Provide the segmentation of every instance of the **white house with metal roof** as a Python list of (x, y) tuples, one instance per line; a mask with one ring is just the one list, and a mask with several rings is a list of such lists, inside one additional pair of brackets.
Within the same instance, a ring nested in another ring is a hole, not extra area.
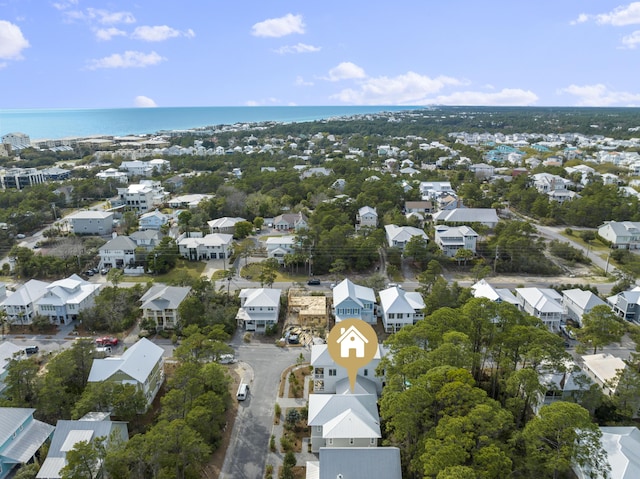
[(509, 289), (503, 288), (495, 288), (484, 279), (482, 279), (471, 286), (472, 294), (474, 298), (485, 298), (498, 303), (506, 302), (520, 307), (520, 303), (516, 297)]
[(428, 241), (428, 237), (424, 230), (409, 226), (399, 226), (392, 224), (388, 225), (385, 225), (385, 229), (387, 241), (390, 247), (403, 249), (410, 240), (414, 237), (418, 237)]
[(356, 216), (356, 223), (355, 227), (357, 231), (364, 227), (373, 228), (377, 228), (378, 218), (377, 209), (369, 206), (364, 206), (358, 209)]
[(375, 296), (373, 289), (355, 284), (348, 279), (345, 279), (334, 287), (332, 292), (333, 296), (333, 312), (336, 323), (346, 319), (354, 318), (362, 320), (370, 324), (375, 324), (377, 320), (374, 314)]
[(435, 228), (435, 242), (447, 257), (454, 258), (458, 250), (463, 249), (468, 250), (475, 254), (478, 235), (473, 229), (467, 226), (455, 226), (437, 225)]
[(598, 228), (598, 235), (611, 243), (611, 247), (619, 249), (640, 249), (640, 222), (623, 221), (623, 222), (610, 221), (606, 223)]
[(32, 418), (36, 409), (28, 408), (0, 407), (0, 479), (9, 477), (16, 465), (30, 462), (38, 450), (48, 440), (55, 428), (50, 425)]
[(425, 303), (420, 293), (416, 292), (408, 292), (403, 289), (396, 286), (383, 290), (379, 292), (380, 302), (380, 308), (382, 312), (382, 320), (386, 332), (391, 333), (396, 332), (406, 325), (411, 325), (424, 318), (424, 313)]
[[(311, 364), (313, 371), (314, 389), (314, 393), (321, 394), (341, 394), (350, 393), (350, 387), (348, 374), (345, 368), (336, 364), (329, 352), (326, 344), (313, 345), (311, 351)], [(383, 346), (379, 344), (373, 359), (365, 366), (357, 370), (356, 382), (354, 394), (375, 394), (379, 396), (382, 391), (383, 378), (375, 376), (375, 371), (386, 351)]]
[(493, 229), (499, 221), (496, 209), (490, 208), (457, 208), (441, 210), (433, 215), (433, 219), (434, 223), (443, 223), (451, 225), (457, 225), (479, 223)]
[(377, 447), (378, 441), (381, 437), (380, 422), (377, 407), (377, 396), (369, 394), (309, 394), (308, 424), (311, 429), (311, 451), (317, 453), (321, 447)]
[(226, 259), (232, 254), (233, 235), (224, 233), (211, 233), (202, 237), (193, 235), (180, 237), (177, 242), (180, 254), (183, 258), (193, 261), (199, 260), (220, 259)]
[(138, 221), (138, 226), (140, 230), (160, 230), (162, 226), (168, 223), (169, 217), (156, 209), (152, 211), (145, 213), (141, 215)]
[[(37, 479), (58, 479), (62, 477), (61, 470), (67, 465), (66, 454), (82, 441), (90, 442), (98, 438), (104, 438), (106, 451), (114, 440), (120, 445), (129, 440), (129, 436), (126, 422), (112, 421), (108, 419), (94, 420), (89, 415), (79, 420), (61, 420), (57, 421), (47, 456), (36, 476)], [(94, 465), (97, 478), (102, 468), (102, 459)]]
[(519, 302), (519, 308), (530, 315), (540, 319), (550, 331), (555, 332), (559, 331), (561, 322), (563, 318), (564, 309), (562, 305), (562, 296), (556, 291), (550, 288), (543, 288), (532, 287), (528, 288), (516, 288), (516, 297)]
[(245, 218), (237, 217), (222, 217), (207, 222), (211, 233), (220, 233), (229, 234), (233, 235), (235, 231), (235, 225), (240, 222), (247, 221)]
[(602, 305), (607, 305), (607, 303), (601, 299), (591, 291), (586, 291), (579, 289), (571, 289), (562, 291), (562, 302), (565, 312), (566, 318), (576, 322), (581, 328), (583, 315), (591, 311), (595, 306)]
[(74, 274), (69, 277), (61, 280), (56, 281), (47, 286), (47, 291), (36, 303), (37, 311), (39, 315), (49, 318), (51, 323), (60, 325), (67, 324), (76, 319), (81, 311), (93, 307), (95, 303), (95, 297), (97, 296), (102, 285), (86, 281)]
[(593, 381), (601, 387), (604, 393), (610, 396), (614, 394), (617, 386), (617, 376), (619, 372), (624, 370), (627, 366), (623, 359), (614, 356), (610, 354), (600, 353), (595, 354), (581, 356), (585, 371)]
[(277, 325), (279, 317), (281, 289), (259, 288), (250, 288), (248, 289), (242, 289), (239, 294), (241, 305), (236, 316), (237, 320), (243, 324), (246, 331), (252, 331), (258, 333), (265, 333), (267, 327)]
[(34, 317), (37, 313), (36, 303), (40, 299), (47, 293), (47, 288), (50, 283), (37, 280), (31, 279), (11, 294), (6, 297), (0, 304), (0, 308), (4, 309), (7, 315), (7, 319), (10, 323), (20, 325), (26, 325), (31, 324)]
[(296, 243), (296, 237), (293, 235), (285, 235), (283, 236), (268, 237), (265, 243), (268, 258), (275, 258), (280, 264), (284, 264), (284, 256), (288, 254), (293, 254)]
[(400, 456), (400, 450), (395, 447), (365, 448), (334, 448), (324, 447), (319, 450), (319, 461), (307, 461), (306, 479), (345, 479), (356, 478), (379, 479), (402, 479), (402, 472)]
[(195, 208), (204, 200), (213, 198), (213, 195), (207, 194), (188, 194), (175, 197), (169, 200), (168, 203), (170, 207), (175, 209), (178, 208)]
[(142, 391), (147, 401), (147, 407), (151, 404), (164, 380), (164, 372), (163, 349), (147, 339), (143, 337), (118, 357), (114, 356), (101, 359), (94, 359), (87, 382), (100, 382), (109, 381), (124, 384), (132, 384)]
[(623, 291), (615, 295), (607, 297), (607, 302), (617, 316), (629, 321), (637, 321), (640, 316), (640, 287), (637, 286), (632, 289), (627, 291)]
[(168, 286), (159, 284), (153, 286), (140, 298), (143, 315), (143, 320), (152, 320), (155, 324), (158, 330), (173, 329), (178, 325), (180, 318), (178, 308), (191, 291), (191, 287), (186, 287)]

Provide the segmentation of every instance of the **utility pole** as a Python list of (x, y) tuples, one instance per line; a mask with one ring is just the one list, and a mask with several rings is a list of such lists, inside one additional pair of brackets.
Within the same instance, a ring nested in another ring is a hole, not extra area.
[(608, 255), (607, 258), (605, 272), (605, 277), (608, 273), (608, 268), (611, 254), (611, 250), (610, 250)]
[(495, 276), (497, 266), (497, 262), (499, 258), (499, 248), (500, 247), (496, 246), (496, 251), (494, 260), (493, 271), (493, 272)]

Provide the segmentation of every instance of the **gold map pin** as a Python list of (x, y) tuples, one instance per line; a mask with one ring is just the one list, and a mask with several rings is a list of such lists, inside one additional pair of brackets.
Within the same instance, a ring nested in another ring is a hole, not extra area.
[(351, 392), (354, 393), (357, 373), (359, 369), (367, 365), (375, 356), (378, 350), (378, 343), (377, 336), (373, 328), (363, 320), (353, 318), (346, 319), (336, 324), (331, 330), (327, 339), (327, 345), (330, 355), (335, 363), (345, 368), (348, 374)]

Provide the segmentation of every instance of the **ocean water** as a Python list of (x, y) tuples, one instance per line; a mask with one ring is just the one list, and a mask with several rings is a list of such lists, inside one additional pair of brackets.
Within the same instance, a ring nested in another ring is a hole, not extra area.
[(394, 106), (281, 106), (277, 107), (178, 107), (99, 109), (54, 109), (0, 110), (0, 136), (12, 132), (26, 133), (32, 140), (101, 135), (121, 136), (143, 134), (152, 134), (162, 130), (179, 130), (210, 126), (269, 121), (284, 122), (299, 122), (362, 114), (412, 110), (420, 107)]

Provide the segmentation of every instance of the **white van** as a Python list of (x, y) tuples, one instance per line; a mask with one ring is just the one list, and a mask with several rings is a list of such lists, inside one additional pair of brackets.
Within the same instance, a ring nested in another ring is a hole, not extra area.
[(238, 401), (242, 401), (246, 399), (249, 392), (249, 387), (248, 385), (244, 383), (240, 383), (237, 393), (237, 399)]

